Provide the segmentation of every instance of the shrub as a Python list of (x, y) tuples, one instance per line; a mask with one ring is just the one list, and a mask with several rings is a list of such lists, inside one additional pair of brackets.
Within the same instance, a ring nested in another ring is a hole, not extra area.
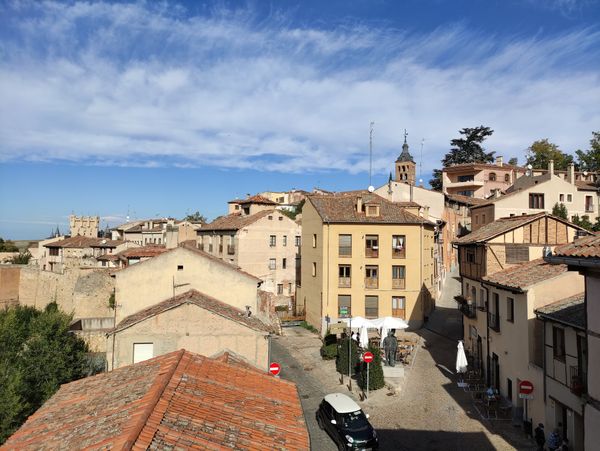
[(324, 338), (323, 340), (326, 347), (327, 346), (333, 344), (337, 344), (337, 336), (334, 334), (327, 334)]
[(351, 343), (350, 354), (352, 371), (354, 372), (356, 368), (358, 361), (358, 347), (356, 341), (347, 338), (340, 341), (338, 345), (338, 349), (336, 361), (336, 370), (342, 374), (348, 375), (349, 360), (349, 342)]
[[(368, 349), (374, 356), (373, 360), (369, 365), (369, 390), (377, 390), (384, 387), (385, 384), (382, 366), (380, 350), (370, 345)], [(358, 379), (359, 386), (364, 390), (366, 390), (367, 378), (367, 363), (361, 361), (359, 365), (361, 370)]]
[(336, 359), (338, 351), (338, 347), (337, 343), (327, 345), (323, 345), (320, 350), (321, 357), (325, 360), (331, 360)]
[(314, 333), (318, 333), (318, 330), (310, 324), (305, 321), (303, 321), (300, 323), (300, 327), (302, 327)]

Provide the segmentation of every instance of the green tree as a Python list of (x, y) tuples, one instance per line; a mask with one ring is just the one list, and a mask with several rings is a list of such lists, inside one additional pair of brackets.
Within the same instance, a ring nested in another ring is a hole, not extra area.
[[(458, 132), (464, 137), (451, 140), (451, 148), (441, 161), (444, 168), (458, 164), (473, 163), (489, 163), (494, 161), (494, 152), (486, 152), (482, 145), (485, 139), (493, 134), (493, 129), (482, 125), (474, 128), (464, 128)], [(432, 189), (442, 191), (442, 171), (436, 168), (433, 172), (433, 177), (429, 182)]]
[[(377, 390), (384, 387), (385, 384), (380, 352), (379, 348), (370, 345), (367, 350), (374, 355), (373, 361), (369, 365), (369, 390)], [(366, 390), (367, 380), (367, 365), (365, 362), (361, 362), (361, 369), (358, 380), (359, 386), (364, 390)]]
[(348, 338), (345, 338), (339, 342), (339, 345), (336, 360), (336, 370), (342, 374), (348, 375), (349, 365), (349, 342), (351, 345), (350, 353), (351, 363), (351, 371), (355, 371), (357, 365), (359, 360), (358, 353), (358, 347), (356, 341)]
[(570, 163), (573, 163), (573, 156), (562, 152), (557, 145), (548, 141), (548, 139), (543, 139), (534, 142), (526, 151), (526, 160), (527, 164), (531, 164), (535, 169), (547, 169), (550, 160), (554, 160), (554, 168), (557, 170), (567, 170)]
[(552, 215), (562, 218), (566, 220), (568, 219), (568, 211), (566, 207), (563, 203), (560, 203), (556, 202), (552, 210)]
[(591, 223), (589, 219), (589, 216), (585, 215), (581, 216), (581, 218), (580, 219), (579, 215), (574, 215), (571, 222), (574, 224), (579, 226), (587, 230), (592, 231), (595, 225)]
[(60, 311), (54, 302), (43, 311), (28, 307), (17, 306), (0, 312), (0, 443), (5, 441), (7, 437), (50, 397), (57, 391), (60, 385), (85, 376), (88, 372), (87, 344), (70, 332), (69, 327), (73, 317)]
[(13, 242), (9, 240), (5, 241), (4, 239), (0, 237), (0, 252), (18, 252), (19, 250)]
[(518, 166), (518, 158), (516, 157), (514, 157), (509, 159), (508, 164), (514, 166)]
[(203, 215), (198, 211), (197, 211), (192, 214), (188, 214), (184, 219), (185, 221), (196, 222), (206, 223), (206, 217)]
[(301, 214), (303, 206), (304, 206), (305, 202), (304, 198), (299, 204), (295, 206), (292, 210), (282, 209), (281, 212), (282, 213), (287, 216), (293, 220), (295, 220), (298, 214)]
[(14, 264), (28, 264), (30, 260), (32, 257), (31, 253), (27, 250), (28, 251), (21, 252), (16, 256), (15, 256), (11, 259), (11, 263)]
[(584, 151), (580, 150), (576, 151), (577, 158), (580, 169), (585, 171), (596, 172), (600, 171), (600, 131), (596, 132), (592, 132), (592, 137), (590, 141), (590, 148)]

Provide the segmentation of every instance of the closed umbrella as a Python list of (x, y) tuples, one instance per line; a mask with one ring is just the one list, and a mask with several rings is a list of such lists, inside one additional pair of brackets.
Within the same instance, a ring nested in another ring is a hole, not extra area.
[(457, 348), (458, 349), (457, 353), (456, 364), (456, 372), (459, 373), (465, 373), (467, 370), (468, 364), (464, 349), (463, 343), (462, 340), (459, 340)]
[(362, 326), (360, 333), (360, 346), (365, 349), (368, 348), (369, 341), (367, 325), (366, 324)]

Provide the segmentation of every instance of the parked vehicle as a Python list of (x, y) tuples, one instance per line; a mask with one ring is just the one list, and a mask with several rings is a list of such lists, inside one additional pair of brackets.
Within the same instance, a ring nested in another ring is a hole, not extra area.
[(337, 393), (325, 396), (316, 413), (316, 418), (320, 428), (326, 430), (338, 446), (339, 450), (378, 450), (379, 446), (377, 434), (371, 425), (368, 420), (368, 415), (364, 413), (358, 404), (345, 394)]

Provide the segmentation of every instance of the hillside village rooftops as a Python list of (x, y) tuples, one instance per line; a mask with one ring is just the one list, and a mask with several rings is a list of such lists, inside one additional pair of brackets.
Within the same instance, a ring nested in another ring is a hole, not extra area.
[(586, 325), (585, 322), (586, 318), (585, 303), (584, 304), (585, 293), (581, 293), (570, 297), (548, 305), (536, 309), (535, 313), (541, 318), (557, 322), (583, 330), (585, 330)]
[(239, 213), (234, 213), (217, 218), (212, 222), (199, 229), (199, 232), (221, 230), (229, 230), (233, 231), (241, 229), (267, 216), (277, 213), (277, 210), (264, 210), (251, 215), (243, 215)]
[(238, 365), (232, 360), (223, 358), (213, 359), (183, 350), (179, 350), (142, 362), (63, 385), (3, 446), (10, 449), (149, 449), (310, 449), (309, 438), (296, 386), (292, 383), (263, 372)]
[(483, 277), (483, 281), (494, 285), (521, 292), (525, 292), (530, 287), (544, 281), (552, 279), (565, 273), (568, 271), (567, 265), (554, 265), (546, 262), (541, 258), (518, 265), (512, 266), (508, 268)]
[(168, 299), (149, 307), (139, 311), (123, 319), (109, 334), (114, 334), (130, 327), (140, 322), (182, 305), (187, 304), (195, 305), (206, 310), (255, 330), (267, 333), (272, 332), (271, 328), (254, 316), (246, 317), (245, 312), (196, 290), (192, 289), (180, 295)]
[(163, 245), (151, 245), (153, 246), (134, 247), (121, 251), (118, 255), (127, 258), (148, 258), (157, 256), (170, 250)]
[[(417, 224), (434, 225), (433, 223), (409, 212), (397, 204), (389, 201), (376, 194), (365, 191), (360, 192), (342, 193), (331, 195), (315, 195), (307, 196), (321, 218), (324, 222), (339, 223), (363, 223), (386, 224)], [(358, 211), (357, 208), (359, 198), (364, 205), (379, 205), (379, 216), (369, 216), (363, 211)]]
[(566, 257), (581, 258), (600, 259), (600, 233), (595, 234), (587, 237), (579, 238), (572, 243), (566, 244), (555, 248), (552, 257)]
[(561, 218), (552, 215), (546, 212), (541, 212), (533, 214), (509, 217), (500, 218), (493, 222), (488, 224), (469, 234), (453, 241), (453, 243), (458, 245), (482, 243), (492, 239), (505, 233), (523, 226), (529, 223), (545, 217), (550, 218), (563, 223), (583, 231), (586, 230)]
[(98, 247), (115, 248), (119, 245), (124, 243), (124, 241), (81, 236), (76, 236), (57, 241), (56, 241), (45, 244), (44, 247), (61, 248), (81, 248)]

